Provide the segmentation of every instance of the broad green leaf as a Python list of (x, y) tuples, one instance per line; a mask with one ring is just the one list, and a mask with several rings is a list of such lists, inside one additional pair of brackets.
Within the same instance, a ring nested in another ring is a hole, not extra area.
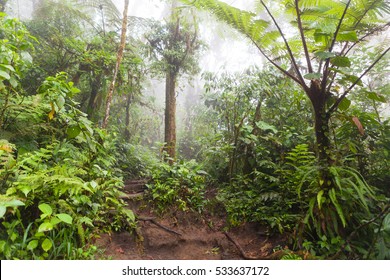
[(5, 80), (9, 80), (11, 78), (9, 74), (6, 72), (2, 70), (0, 70), (0, 79), (1, 77), (4, 81), (5, 78)]
[(24, 206), (25, 204), (21, 201), (17, 199), (11, 198), (4, 197), (6, 198), (0, 197), (0, 206), (9, 207), (13, 207)]
[(375, 92), (367, 92), (367, 98), (371, 100), (380, 102), (385, 103), (386, 103), (386, 98), (383, 96)]
[(339, 109), (343, 111), (347, 110), (350, 106), (351, 105), (351, 101), (349, 99), (345, 98), (343, 98), (338, 107)]
[(69, 139), (72, 139), (78, 136), (81, 132), (81, 130), (79, 126), (77, 125), (73, 126), (68, 127), (67, 131), (67, 135)]
[(341, 207), (338, 202), (336, 195), (335, 189), (333, 188), (329, 190), (329, 196), (332, 202), (335, 207), (339, 217), (342, 222), (344, 228), (346, 225), (346, 221)]
[(38, 229), (38, 232), (44, 232), (49, 231), (53, 229), (53, 225), (49, 222), (45, 222), (41, 224)]
[(4, 252), (6, 245), (7, 244), (6, 241), (2, 240), (0, 242), (0, 253)]
[(256, 122), (257, 127), (263, 130), (270, 130), (274, 133), (276, 133), (279, 131), (274, 127), (276, 126), (274, 126), (262, 121), (258, 121), (260, 122)]
[(317, 51), (319, 52), (314, 53), (314, 55), (322, 60), (325, 60), (329, 58), (335, 57), (336, 55), (335, 53), (322, 51)]
[(129, 209), (125, 209), (123, 210), (126, 215), (131, 222), (134, 222), (135, 220), (135, 216), (133, 211)]
[(76, 94), (81, 92), (81, 90), (77, 89), (79, 88), (73, 87), (71, 89), (72, 96)]
[(49, 251), (52, 247), (52, 241), (50, 239), (46, 238), (43, 242), (41, 246), (42, 246), (42, 248), (45, 252)]
[(349, 67), (351, 66), (351, 62), (348, 57), (337, 56), (335, 57), (330, 59), (332, 65), (340, 67)]
[(24, 51), (22, 52), (21, 53), (21, 57), (24, 62), (28, 63), (32, 63), (33, 61), (33, 59), (31, 55), (30, 54), (30, 53)]
[(73, 220), (71, 216), (67, 214), (57, 214), (56, 217), (57, 217), (62, 221), (68, 224), (72, 224), (72, 220)]
[(57, 224), (61, 222), (61, 220), (56, 217), (51, 217), (50, 222), (53, 226), (53, 227)]
[(99, 186), (98, 185), (95, 181), (91, 181), (89, 182), (92, 188), (95, 189)]
[(5, 215), (6, 211), (6, 207), (4, 206), (0, 206), (0, 218), (1, 218)]
[(56, 101), (56, 105), (57, 105), (59, 109), (63, 108), (63, 107), (65, 103), (65, 99), (64, 97), (60, 95), (57, 99)]
[(339, 32), (336, 39), (338, 41), (345, 41), (354, 42), (358, 41), (358, 39), (357, 35), (355, 31), (347, 31), (343, 32)]
[(19, 190), (23, 192), (23, 194), (27, 197), (30, 192), (32, 189), (30, 185), (23, 185), (19, 187)]
[(39, 242), (37, 241), (39, 240), (33, 240), (29, 242), (27, 246), (27, 250), (33, 250), (37, 247)]
[(325, 47), (331, 38), (331, 33), (325, 32), (319, 29), (317, 29), (316, 31), (315, 29), (314, 38), (315, 42), (320, 43), (322, 43)]
[(34, 235), (34, 237), (39, 238), (43, 237), (46, 235), (42, 232), (38, 232), (38, 230)]
[(43, 203), (45, 204), (40, 204), (38, 207), (42, 212), (44, 214), (47, 216), (50, 216), (52, 213), (53, 212), (51, 206), (47, 204)]
[(304, 78), (310, 80), (320, 79), (321, 78), (321, 74), (319, 73), (309, 73), (305, 75), (304, 74)]
[(0, 64), (0, 68), (2, 68), (8, 70), (12, 72), (15, 72), (15, 70), (13, 66), (5, 64)]
[(9, 84), (10, 83), (12, 87), (17, 88), (18, 86), (18, 80), (13, 77), (12, 76), (9, 80)]
[(320, 190), (317, 195), (317, 198), (318, 208), (321, 209), (322, 203), (322, 197), (324, 193), (324, 191), (322, 190)]

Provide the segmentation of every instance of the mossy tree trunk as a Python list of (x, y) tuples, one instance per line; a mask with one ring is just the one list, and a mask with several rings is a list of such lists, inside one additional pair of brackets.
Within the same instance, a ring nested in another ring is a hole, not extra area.
[(165, 113), (165, 138), (164, 140), (166, 144), (164, 149), (167, 153), (168, 157), (169, 157), (168, 162), (172, 163), (176, 156), (176, 91), (177, 73), (172, 71), (168, 71), (166, 75), (166, 90)]

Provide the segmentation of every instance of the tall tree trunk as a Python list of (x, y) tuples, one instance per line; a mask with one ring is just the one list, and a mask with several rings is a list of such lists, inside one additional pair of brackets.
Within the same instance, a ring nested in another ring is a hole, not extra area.
[(102, 126), (102, 128), (106, 128), (108, 124), (108, 120), (109, 118), (113, 92), (114, 92), (115, 86), (116, 81), (119, 70), (120, 65), (122, 60), (126, 42), (127, 24), (129, 0), (125, 0), (125, 5), (123, 15), (121, 38), (120, 46), (117, 54), (117, 58), (113, 79), (110, 85), (106, 100), (106, 107), (105, 114)]
[(101, 85), (101, 74), (97, 74), (97, 77), (93, 79), (93, 80), (91, 83), (91, 90), (89, 99), (88, 103), (87, 112), (89, 119), (92, 119), (96, 108), (96, 103), (97, 96), (99, 92), (99, 89)]
[(332, 156), (332, 149), (330, 137), (329, 116), (326, 112), (326, 105), (329, 98), (329, 95), (321, 91), (319, 83), (312, 82), (309, 90), (307, 93), (311, 101), (314, 113), (314, 119), (315, 123), (314, 125), (316, 140), (317, 155), (320, 171), (320, 175), (319, 179), (320, 186), (324, 188), (329, 188), (333, 186), (333, 182), (331, 174), (329, 169), (334, 163)]
[(163, 150), (167, 152), (169, 158), (168, 163), (172, 164), (175, 158), (176, 154), (175, 150), (176, 148), (176, 96), (175, 89), (176, 87), (177, 73), (170, 71), (168, 71), (166, 75), (166, 87), (165, 122), (165, 146)]

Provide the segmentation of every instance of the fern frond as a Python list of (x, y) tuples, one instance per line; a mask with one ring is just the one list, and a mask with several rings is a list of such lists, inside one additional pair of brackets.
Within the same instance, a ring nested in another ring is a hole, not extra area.
[(181, 2), (188, 4), (192, 4), (199, 9), (210, 11), (217, 19), (227, 23), (234, 28), (252, 40), (259, 43), (264, 35), (264, 31), (269, 27), (270, 23), (265, 20), (259, 19), (257, 15), (254, 13), (242, 10), (231, 6), (223, 2), (215, 0), (199, 0), (197, 1), (185, 0)]
[(71, 0), (77, 4), (82, 7), (93, 8), (100, 10), (103, 10), (104, 14), (109, 18), (109, 20), (117, 21), (121, 22), (121, 14), (119, 10), (117, 8), (113, 1), (109, 0)]

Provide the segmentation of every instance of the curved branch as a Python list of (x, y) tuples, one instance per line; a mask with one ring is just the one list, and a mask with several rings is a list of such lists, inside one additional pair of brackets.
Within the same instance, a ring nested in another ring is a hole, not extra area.
[(254, 39), (248, 36), (248, 37), (252, 42), (258, 49), (261, 53), (268, 61), (285, 75), (292, 79), (293, 80), (297, 83), (304, 88), (307, 87), (305, 83), (302, 83), (302, 81), (298, 79), (298, 78), (291, 74), (287, 71), (274, 62), (265, 52), (257, 43)]
[(273, 22), (278, 30), (284, 42), (290, 57), (292, 63), (298, 76), (299, 81), (300, 79), (300, 84), (304, 89), (306, 92), (308, 89), (308, 88), (301, 73), (300, 72), (294, 56), (290, 47), (281, 29), (276, 20), (268, 8), (262, 0), (260, 0), (260, 1), (262, 5), (266, 10), (268, 14), (271, 18)]
[(388, 204), (378, 215), (369, 220), (363, 224), (362, 224), (359, 226), (353, 231), (351, 233), (347, 238), (346, 241), (336, 253), (332, 258), (333, 259), (337, 259), (342, 252), (346, 247), (348, 245), (349, 245), (351, 240), (356, 234), (360, 229), (372, 223), (383, 216), (388, 214), (390, 206)]
[(390, 22), (387, 22), (387, 23), (381, 26), (375, 28), (371, 30), (370, 31), (355, 42), (348, 48), (344, 54), (345, 57), (358, 43), (359, 43), (363, 41), (363, 40), (377, 32), (382, 30), (390, 26)]

